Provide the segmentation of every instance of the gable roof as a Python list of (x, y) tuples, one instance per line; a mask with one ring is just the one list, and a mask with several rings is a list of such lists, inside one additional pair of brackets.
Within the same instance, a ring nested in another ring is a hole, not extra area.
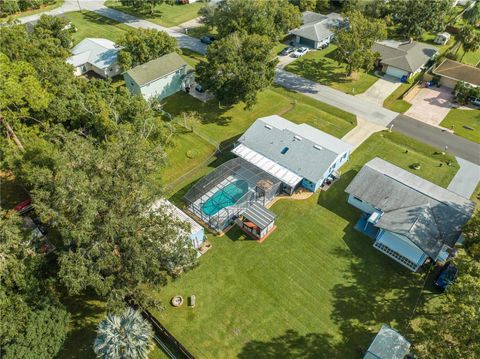
[(119, 49), (116, 47), (115, 43), (107, 39), (99, 38), (86, 38), (73, 48), (71, 52), (73, 56), (69, 57), (66, 61), (76, 67), (80, 66), (86, 63), (89, 63), (101, 69), (104, 69), (109, 67), (117, 62), (117, 57)]
[(459, 81), (462, 81), (471, 84), (475, 86), (480, 86), (480, 68), (465, 64), (455, 61), (449, 59), (445, 59), (442, 63), (433, 70), (433, 73), (442, 76)]
[(379, 53), (380, 55), (381, 62), (387, 65), (391, 66), (410, 72), (415, 72), (423, 66), (438, 53), (438, 48), (434, 46), (423, 43), (412, 41), (402, 42), (391, 40), (386, 40), (374, 43), (372, 50)]
[(461, 233), (462, 227), (470, 218), (474, 209), (474, 204), (469, 200), (419, 177), (390, 163), (379, 158), (375, 158), (366, 164), (354, 178), (345, 191), (350, 194), (370, 204), (384, 213), (374, 226), (405, 236), (432, 258), (436, 258), (444, 245), (453, 247)]
[(403, 359), (408, 353), (411, 344), (401, 335), (397, 332), (386, 325), (383, 325), (365, 354), (364, 359)]
[(188, 69), (192, 69), (182, 58), (178, 53), (173, 52), (135, 67), (127, 71), (127, 73), (140, 87), (174, 72), (184, 67)]
[(332, 30), (333, 28), (341, 26), (343, 22), (341, 15), (337, 13), (331, 13), (327, 15), (323, 15), (315, 12), (306, 11), (302, 13), (303, 15), (303, 25), (296, 29), (290, 31), (291, 34), (315, 41), (320, 41), (325, 39), (329, 37), (333, 34)]
[(190, 224), (190, 235), (198, 232), (204, 229), (203, 227), (195, 221), (189, 216), (169, 201), (165, 199), (160, 199), (153, 204), (150, 211), (155, 211), (160, 208), (164, 208), (168, 214), (169, 214), (179, 221), (182, 222)]
[(307, 124), (296, 124), (276, 115), (260, 118), (238, 139), (241, 144), (293, 172), (298, 175), (316, 183), (323, 178), (324, 174), (330, 167), (338, 156), (352, 149), (351, 145), (326, 133), (319, 130)]

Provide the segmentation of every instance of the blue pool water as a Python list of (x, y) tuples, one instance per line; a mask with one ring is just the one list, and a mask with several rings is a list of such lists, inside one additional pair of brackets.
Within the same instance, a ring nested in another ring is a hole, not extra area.
[(211, 216), (217, 213), (222, 209), (235, 204), (244, 194), (248, 192), (248, 183), (244, 180), (237, 180), (214, 193), (201, 207), (202, 212), (207, 215)]

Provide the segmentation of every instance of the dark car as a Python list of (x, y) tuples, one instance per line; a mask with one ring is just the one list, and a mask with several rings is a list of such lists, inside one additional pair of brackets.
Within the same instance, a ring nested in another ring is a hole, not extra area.
[(195, 90), (200, 93), (203, 93), (205, 90), (202, 85), (198, 84), (195, 86)]
[(455, 282), (457, 276), (458, 268), (451, 262), (447, 262), (449, 263), (445, 264), (436, 280), (434, 284), (436, 288), (437, 288), (442, 291), (445, 291), (448, 287), (449, 286)]
[(284, 48), (281, 52), (281, 55), (284, 56), (286, 56), (290, 54), (295, 51), (295, 48), (293, 47), (288, 47)]
[(205, 44), (209, 45), (210, 44), (214, 41), (215, 41), (215, 38), (212, 36), (205, 36), (201, 37), (200, 41)]

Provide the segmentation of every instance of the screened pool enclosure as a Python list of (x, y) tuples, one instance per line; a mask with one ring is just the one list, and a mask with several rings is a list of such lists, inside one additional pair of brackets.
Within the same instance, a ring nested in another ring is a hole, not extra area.
[(232, 220), (254, 203), (258, 203), (264, 206), (270, 202), (281, 190), (282, 184), (279, 180), (252, 164), (241, 158), (235, 158), (224, 163), (218, 167), (212, 172), (201, 179), (188, 191), (184, 198), (188, 209), (194, 214), (205, 222), (213, 229), (221, 231), (227, 227)]

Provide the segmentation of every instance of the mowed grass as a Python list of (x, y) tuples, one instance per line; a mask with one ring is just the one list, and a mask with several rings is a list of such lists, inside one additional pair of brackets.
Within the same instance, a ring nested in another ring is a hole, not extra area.
[(311, 51), (305, 55), (286, 66), (286, 70), (324, 85), (330, 86), (346, 93), (353, 94), (359, 94), (364, 92), (378, 80), (378, 77), (361, 70), (353, 74), (352, 78), (346, 77), (346, 64), (337, 62), (333, 56), (336, 49), (336, 45), (330, 45), (327, 49)]
[(403, 95), (409, 88), (412, 85), (407, 83), (403, 83), (384, 100), (383, 107), (391, 110), (396, 112), (403, 113), (407, 111), (411, 106), (411, 104), (401, 98)]
[(105, 3), (106, 6), (134, 16), (140, 18), (144, 19), (165, 27), (172, 27), (178, 25), (195, 18), (198, 17), (198, 10), (205, 5), (201, 1), (190, 4), (184, 5), (177, 4), (171, 5), (164, 3), (155, 6), (154, 8), (153, 15), (150, 11), (150, 7), (146, 5), (145, 10), (133, 8), (129, 6), (123, 6), (119, 1), (113, 0), (107, 0)]
[[(437, 166), (441, 159), (435, 154), (435, 149), (417, 143), (402, 135), (383, 132), (374, 135), (357, 149), (344, 169), (342, 177), (329, 191), (314, 195), (305, 201), (280, 200), (271, 209), (278, 215), (276, 231), (262, 244), (250, 241), (236, 227), (222, 237), (208, 236), (214, 247), (200, 258), (199, 266), (162, 288), (151, 288), (150, 291), (165, 303), (165, 310), (154, 312), (157, 317), (197, 358), (292, 358), (305, 356), (317, 358), (352, 358), (361, 356), (361, 349), (365, 350), (381, 325), (386, 323), (407, 334), (409, 319), (423, 284), (421, 274), (413, 274), (372, 247), (372, 240), (352, 229), (360, 213), (346, 203), (345, 188), (364, 163), (378, 155), (406, 169), (411, 163), (422, 162), (422, 169), (414, 173), (445, 186), (456, 172), (457, 167)], [(173, 308), (168, 303), (171, 297), (179, 294), (185, 297), (196, 295), (196, 308)]]
[[(457, 109), (451, 109), (447, 115), (440, 125), (451, 130), (453, 125), (454, 134), (475, 142), (480, 143), (480, 110), (476, 109), (469, 110)], [(466, 129), (464, 126), (470, 127)]]
[(132, 28), (126, 25), (100, 15), (94, 12), (86, 11), (81, 12), (76, 12), (66, 13), (65, 15), (75, 26), (77, 30), (73, 35), (75, 45), (86, 37), (101, 38), (105, 38), (115, 42), (119, 40), (124, 35), (126, 31), (132, 30)]

